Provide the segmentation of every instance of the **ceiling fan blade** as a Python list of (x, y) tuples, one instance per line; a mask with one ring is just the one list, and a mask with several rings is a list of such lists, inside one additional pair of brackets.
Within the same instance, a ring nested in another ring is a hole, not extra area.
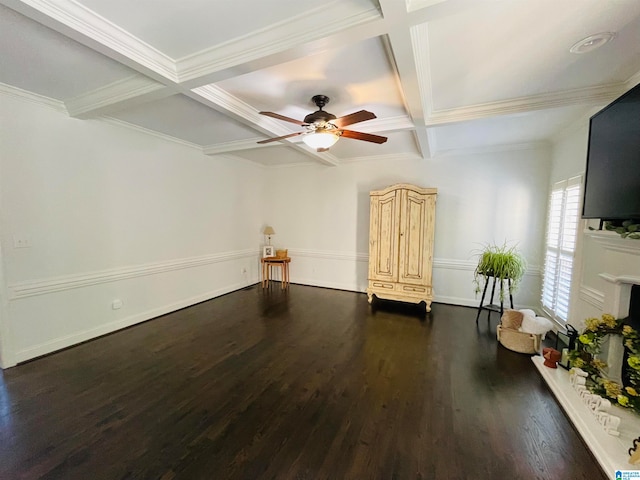
[(380, 136), (371, 134), (354, 131), (348, 130), (341, 130), (341, 136), (343, 137), (366, 141), (375, 143), (380, 144), (387, 142), (387, 137)]
[(276, 137), (256, 142), (259, 144), (264, 144), (292, 137), (300, 135), (307, 132), (296, 132), (298, 133), (294, 133), (278, 137)]
[(304, 122), (272, 112), (261, 111), (260, 114), (281, 120), (296, 124), (301, 126), (308, 125), (304, 123)]
[(377, 118), (376, 115), (371, 112), (364, 110), (363, 110), (347, 115), (338, 118), (329, 122), (340, 128), (353, 124)]

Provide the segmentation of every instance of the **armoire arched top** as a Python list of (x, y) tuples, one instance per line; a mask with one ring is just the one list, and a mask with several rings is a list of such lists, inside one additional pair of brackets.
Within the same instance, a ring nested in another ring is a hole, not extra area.
[(408, 190), (423, 195), (433, 194), (437, 194), (437, 188), (425, 188), (410, 184), (400, 183), (402, 184), (395, 184), (380, 190), (375, 190), (370, 192), (370, 195), (384, 195), (391, 192), (395, 190)]

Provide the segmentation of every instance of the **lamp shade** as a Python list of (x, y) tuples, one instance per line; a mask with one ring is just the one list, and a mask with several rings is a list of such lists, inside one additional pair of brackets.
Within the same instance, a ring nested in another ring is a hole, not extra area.
[(263, 234), (268, 236), (271, 235), (275, 234), (273, 227), (269, 226), (265, 226), (264, 231), (263, 229)]
[(305, 135), (303, 138), (304, 143), (312, 148), (319, 149), (325, 149), (330, 147), (336, 143), (339, 138), (339, 135), (329, 132), (315, 132)]

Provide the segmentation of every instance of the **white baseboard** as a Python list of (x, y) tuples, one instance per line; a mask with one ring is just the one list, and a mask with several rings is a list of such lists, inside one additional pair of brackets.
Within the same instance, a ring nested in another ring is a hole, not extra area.
[(296, 278), (291, 280), (291, 283), (303, 285), (334, 289), (338, 290), (353, 291), (351, 292), (365, 293), (367, 288), (358, 288), (357, 284), (349, 283), (345, 283), (330, 281), (326, 281), (314, 279), (304, 278)]
[(130, 316), (111, 322), (103, 324), (97, 327), (61, 337), (15, 352), (15, 363), (20, 363), (84, 342), (100, 336), (120, 330), (198, 303), (244, 288), (254, 283), (227, 285), (223, 288), (208, 292)]

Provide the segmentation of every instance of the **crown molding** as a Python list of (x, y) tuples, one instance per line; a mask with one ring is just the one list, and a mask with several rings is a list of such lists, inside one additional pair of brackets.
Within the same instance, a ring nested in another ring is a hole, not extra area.
[(414, 153), (404, 152), (406, 153), (388, 154), (346, 158), (341, 160), (341, 164), (358, 163), (363, 162), (372, 163), (370, 162), (400, 161), (423, 160), (423, 158), (419, 153)]
[(584, 129), (588, 131), (590, 118), (618, 96), (629, 90), (640, 83), (640, 71), (639, 71), (622, 84), (623, 88), (616, 96), (604, 101), (590, 109), (589, 111), (573, 122), (564, 128), (553, 134), (550, 139), (553, 143), (557, 143), (567, 136)]
[(68, 114), (65, 106), (64, 102), (31, 92), (9, 85), (0, 82), (0, 93), (9, 96), (40, 105), (54, 110), (60, 113)]
[(284, 169), (302, 167), (314, 167), (323, 166), (316, 162), (294, 162), (296, 163), (278, 164), (272, 165), (258, 164), (267, 169), (273, 169), (275, 170), (280, 169)]
[(427, 126), (433, 126), (454, 123), (501, 115), (505, 115), (559, 107), (586, 104), (595, 104), (608, 103), (625, 91), (625, 83), (612, 84), (566, 91), (494, 102), (466, 107), (440, 110), (431, 112), (427, 120)]
[(202, 150), (205, 155), (217, 155), (235, 151), (250, 150), (261, 148), (267, 148), (279, 145), (275, 142), (267, 144), (257, 144), (257, 141), (261, 141), (261, 138), (252, 138), (250, 139), (246, 139), (221, 143), (204, 146)]
[(379, 10), (373, 6), (365, 10), (356, 8), (349, 2), (334, 0), (320, 5), (312, 10), (234, 39), (181, 58), (176, 61), (176, 69), (180, 83), (192, 81), (209, 74), (288, 50), (334, 34), (341, 31), (381, 18)]
[(411, 12), (432, 6), (437, 5), (435, 4), (442, 3), (449, 0), (406, 0), (407, 6), (407, 12)]
[(167, 141), (200, 151), (202, 153), (202, 146), (194, 143), (190, 142), (165, 134), (137, 125), (109, 116), (99, 116), (97, 119), (108, 124), (124, 128), (148, 135), (163, 140)]
[(102, 87), (67, 100), (66, 99), (65, 104), (70, 116), (80, 118), (86, 118), (99, 115), (111, 106), (111, 110), (119, 103), (131, 101), (128, 105), (141, 103), (149, 94), (156, 94), (161, 90), (165, 90), (167, 96), (174, 94), (167, 87), (144, 76), (140, 75), (135, 75), (111, 83)]
[[(177, 83), (177, 76), (174, 60), (81, 4), (73, 0), (9, 0), (3, 2), (17, 11), (33, 18), (26, 6), (30, 7), (38, 12), (109, 49), (159, 75)], [(57, 30), (49, 20), (45, 25)], [(42, 22), (43, 18), (36, 18)], [(62, 32), (66, 34), (73, 32)]]
[(358, 124), (357, 130), (368, 133), (378, 133), (398, 131), (413, 130), (415, 127), (410, 117), (405, 115), (400, 116), (383, 118), (378, 118), (366, 121), (361, 124)]
[(439, 157), (448, 157), (468, 155), (478, 155), (505, 152), (522, 151), (529, 150), (546, 149), (550, 148), (550, 143), (544, 141), (542, 142), (530, 142), (515, 144), (510, 144), (494, 145), (478, 147), (447, 149), (433, 152), (432, 158)]

